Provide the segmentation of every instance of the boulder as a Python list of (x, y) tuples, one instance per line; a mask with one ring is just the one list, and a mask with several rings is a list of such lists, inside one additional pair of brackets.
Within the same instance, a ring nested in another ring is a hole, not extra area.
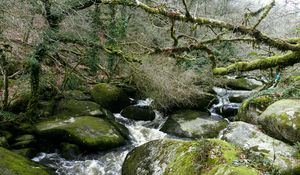
[(252, 90), (262, 86), (263, 84), (263, 83), (254, 79), (250, 79), (243, 77), (242, 78), (234, 79), (228, 79), (226, 85), (230, 88), (237, 90)]
[(153, 110), (137, 106), (132, 105), (125, 108), (121, 111), (121, 115), (126, 118), (136, 120), (145, 120), (143, 121), (154, 120), (155, 118), (155, 112)]
[(236, 174), (245, 174), (244, 171), (251, 175), (257, 175), (260, 173), (252, 168), (248, 168), (244, 166), (236, 167), (231, 167), (232, 161), (239, 159), (240, 152), (241, 151), (234, 146), (224, 141), (214, 139), (208, 140), (194, 141), (185, 142), (187, 141), (165, 140), (157, 140), (149, 142), (134, 149), (128, 154), (122, 168), (122, 175), (141, 175), (162, 174), (175, 175), (194, 174), (213, 175), (220, 171), (223, 172), (229, 171), (225, 169), (231, 169), (238, 173)]
[(274, 102), (276, 101), (276, 97), (275, 99), (272, 95), (263, 95), (261, 96), (251, 97), (243, 102), (240, 107), (237, 114), (236, 119), (238, 121), (242, 121), (253, 124), (258, 124), (258, 120), (261, 113), (262, 114), (265, 109)]
[(20, 155), (31, 159), (32, 158), (38, 153), (36, 149), (34, 148), (29, 147), (29, 148), (16, 149), (12, 150), (14, 152)]
[(99, 118), (88, 116), (81, 116), (81, 117), (65, 119), (54, 119), (47, 121), (42, 122), (35, 125), (36, 131), (39, 135), (46, 137), (55, 141), (62, 141), (72, 143), (79, 145), (83, 147), (100, 150), (103, 150), (120, 146), (125, 144), (126, 141), (119, 131), (116, 127), (118, 125), (112, 125), (111, 122), (106, 119)]
[(86, 115), (91, 116), (97, 116), (102, 114), (101, 109), (102, 111), (102, 109), (100, 105), (94, 102), (90, 101), (82, 101), (71, 99), (63, 99), (59, 101), (54, 111), (55, 116), (56, 115), (67, 116), (71, 116), (73, 117)]
[[(263, 133), (257, 126), (253, 125), (243, 122), (233, 122), (229, 124), (227, 129), (223, 131), (220, 137), (225, 140), (246, 150), (249, 150), (254, 153), (258, 155), (263, 155), (270, 163), (274, 163), (281, 171), (291, 170), (295, 169), (300, 168), (300, 162), (295, 157), (297, 150), (293, 147), (281, 141), (275, 139)], [(274, 159), (275, 156), (275, 161)]]
[(170, 116), (165, 123), (162, 128), (161, 131), (180, 137), (197, 138), (210, 138), (217, 137), (219, 132), (227, 126), (227, 122), (223, 120), (214, 120), (210, 117), (208, 113), (204, 112), (195, 111), (191, 110), (186, 110), (188, 111), (180, 111)]
[(101, 83), (96, 85), (91, 89), (91, 94), (92, 98), (95, 102), (99, 104), (103, 107), (112, 111), (113, 112), (120, 112), (122, 109), (130, 104), (130, 101), (128, 95), (122, 89), (110, 84), (105, 83)]
[(18, 154), (1, 147), (0, 148), (0, 174), (3, 175), (48, 175), (50, 174), (45, 167), (41, 166)]
[(277, 101), (268, 107), (259, 117), (259, 122), (261, 126), (263, 126), (264, 130), (270, 134), (271, 135), (279, 139), (287, 141), (293, 143), (299, 142), (300, 140), (300, 100), (298, 99), (283, 99), (278, 101)]

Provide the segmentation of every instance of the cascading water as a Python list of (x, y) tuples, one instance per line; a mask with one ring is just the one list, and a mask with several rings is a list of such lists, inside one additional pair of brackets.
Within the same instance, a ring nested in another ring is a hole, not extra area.
[[(36, 157), (31, 160), (38, 162), (47, 166), (55, 170), (56, 174), (61, 175), (121, 175), (122, 166), (127, 154), (133, 149), (138, 146), (153, 140), (167, 138), (180, 139), (162, 132), (160, 130), (164, 123), (166, 122), (167, 118), (157, 111), (155, 111), (155, 119), (152, 121), (136, 121), (125, 118), (120, 115), (122, 114), (114, 114), (116, 120), (127, 127), (129, 131), (130, 142), (126, 145), (122, 147), (104, 152), (100, 152), (95, 154), (89, 155), (82, 157), (78, 157), (78, 160), (66, 160), (56, 153), (47, 154), (45, 153), (41, 153)], [(226, 106), (233, 109), (237, 109), (240, 105), (239, 103), (231, 103), (229, 99), (236, 95), (249, 95), (251, 91), (233, 91), (215, 87), (214, 90), (217, 95), (219, 103), (214, 105), (210, 110), (211, 117), (214, 118), (220, 119), (224, 117), (218, 110), (222, 109)], [(138, 100), (136, 106), (144, 107), (150, 105), (152, 101), (150, 98), (145, 100)]]
[[(121, 114), (114, 114), (117, 121), (125, 125), (128, 129), (130, 133), (130, 143), (125, 146), (112, 150), (91, 155), (88, 155), (77, 160), (70, 161), (66, 160), (56, 153), (49, 154), (41, 153), (36, 157), (31, 160), (38, 162), (52, 168), (56, 170), (56, 174), (61, 175), (120, 175), (121, 173), (122, 165), (125, 159), (127, 154), (134, 148), (147, 142), (158, 139), (169, 137), (167, 134), (160, 131), (159, 130), (165, 122), (167, 118), (164, 118), (162, 114), (155, 110), (156, 118), (152, 121), (136, 121), (130, 120), (121, 116)], [(149, 106), (153, 100), (147, 99), (145, 100), (139, 100), (136, 105), (139, 106)]]

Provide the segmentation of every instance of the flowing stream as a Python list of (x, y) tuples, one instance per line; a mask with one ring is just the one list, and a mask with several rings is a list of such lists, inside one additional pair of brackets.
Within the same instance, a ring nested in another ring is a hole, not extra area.
[[(66, 160), (56, 153), (47, 154), (45, 153), (41, 153), (31, 160), (38, 162), (54, 169), (57, 175), (120, 175), (121, 173), (122, 165), (125, 159), (127, 154), (134, 148), (138, 146), (153, 140), (166, 138), (181, 139), (175, 137), (159, 131), (167, 119), (167, 117), (163, 117), (161, 113), (155, 110), (156, 118), (152, 121), (138, 121), (130, 120), (121, 116), (121, 114), (114, 114), (116, 120), (124, 125), (128, 128), (130, 135), (130, 140), (128, 144), (122, 147), (107, 151), (89, 155), (83, 157), (79, 157), (78, 160)], [(219, 103), (212, 106), (210, 110), (212, 118), (218, 119), (223, 118), (222, 114), (218, 113), (219, 109), (222, 109), (225, 105), (229, 109), (235, 110), (241, 105), (238, 103), (231, 103), (229, 98), (237, 94), (247, 94), (250, 92), (233, 91), (229, 91), (225, 89), (219, 88), (213, 88), (217, 96)], [(150, 99), (136, 101), (138, 106), (149, 106), (153, 100)]]
[[(134, 148), (147, 142), (158, 139), (167, 138), (172, 138), (172, 137), (160, 131), (159, 130), (165, 122), (167, 118), (157, 111), (155, 111), (156, 116), (153, 121), (134, 121), (123, 117), (119, 114), (114, 114), (117, 121), (125, 125), (128, 129), (130, 133), (130, 142), (126, 145), (122, 147), (105, 152), (101, 152), (83, 157), (79, 158), (79, 160), (74, 160), (70, 161), (66, 160), (56, 153), (47, 154), (45, 153), (41, 153), (31, 160), (38, 162), (52, 168), (56, 170), (56, 174), (61, 175), (120, 175), (122, 166), (127, 154)], [(145, 100), (139, 100), (137, 104), (139, 106), (147, 106), (151, 104), (151, 100), (147, 99)]]

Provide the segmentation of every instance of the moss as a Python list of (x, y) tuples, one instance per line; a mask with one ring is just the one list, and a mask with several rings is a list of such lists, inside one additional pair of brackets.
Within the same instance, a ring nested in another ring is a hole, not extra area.
[(128, 97), (126, 93), (121, 89), (113, 85), (104, 83), (100, 83), (93, 87), (93, 88), (91, 91), (92, 99), (103, 107), (108, 109), (112, 111), (113, 112), (120, 112), (123, 107), (128, 106), (130, 102)]
[(260, 85), (253, 83), (249, 80), (246, 78), (241, 78), (237, 79), (229, 79), (227, 83), (227, 86), (234, 89), (245, 90), (251, 90), (256, 88), (262, 85), (262, 84)]
[(76, 159), (80, 154), (80, 149), (77, 145), (68, 143), (62, 143), (61, 146), (61, 150), (60, 148), (61, 154), (65, 159)]
[(40, 165), (38, 165), (25, 158), (22, 156), (5, 149), (0, 147), (0, 174), (5, 175), (21, 175), (19, 174), (26, 175), (47, 175), (49, 174), (46, 169), (46, 168)]
[(105, 119), (98, 118), (87, 116), (81, 116), (83, 117), (73, 118), (67, 120), (57, 119), (59, 120), (41, 122), (35, 126), (38, 133), (55, 139), (57, 140), (68, 141), (72, 143), (78, 144), (85, 147), (94, 148), (101, 150), (115, 147), (125, 144), (125, 139), (121, 135), (118, 130)]
[(76, 116), (91, 115), (95, 113), (95, 115), (101, 113), (102, 107), (101, 109), (100, 105), (94, 102), (88, 101), (81, 101), (70, 99), (63, 99), (58, 103), (54, 113), (55, 114), (63, 115), (68, 116)]
[(245, 166), (235, 166), (225, 165), (221, 165), (216, 167), (207, 173), (206, 175), (225, 175), (223, 174), (230, 175), (259, 175), (260, 173), (256, 170), (253, 168)]
[(131, 175), (138, 174), (142, 172), (148, 172), (145, 174), (154, 174), (156, 173), (168, 175), (187, 174), (204, 174), (208, 172), (216, 166), (224, 164), (224, 165), (233, 163), (231, 161), (238, 159), (240, 151), (234, 146), (224, 141), (216, 139), (207, 139), (209, 140), (193, 141), (187, 142), (183, 141), (165, 140), (158, 140), (147, 143), (141, 146), (136, 148), (130, 153), (127, 156), (123, 166), (123, 175)]

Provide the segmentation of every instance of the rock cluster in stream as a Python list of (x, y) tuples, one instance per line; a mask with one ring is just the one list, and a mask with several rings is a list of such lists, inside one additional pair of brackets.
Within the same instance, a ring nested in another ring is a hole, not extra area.
[[(257, 175), (269, 173), (278, 174), (300, 174), (300, 150), (299, 146), (300, 136), (300, 95), (295, 99), (295, 92), (292, 99), (288, 96), (280, 97), (271, 93), (250, 95), (248, 91), (246, 96), (242, 93), (235, 97), (238, 102), (242, 102), (234, 122), (218, 118), (213, 118), (207, 113), (205, 108), (180, 110), (171, 113), (160, 130), (170, 135), (173, 139), (164, 139), (151, 141), (135, 148), (127, 155), (122, 170), (122, 175), (158, 175), (162, 174), (175, 175), (188, 175), (193, 174), (216, 175), (232, 174), (245, 175)], [(35, 174), (51, 174), (50, 170), (29, 160), (38, 152), (52, 152), (58, 149), (66, 159), (76, 159), (79, 155), (101, 151), (105, 151), (125, 145), (131, 140), (128, 129), (117, 121), (111, 112), (119, 112), (129, 120), (138, 120), (150, 121), (155, 118), (155, 112), (148, 107), (131, 104), (127, 93), (121, 88), (110, 84), (100, 83), (92, 88), (89, 92), (75, 91), (66, 91), (62, 97), (42, 100), (39, 105), (41, 120), (34, 124), (22, 123), (17, 126), (7, 127), (0, 130), (0, 174), (13, 175), (22, 174), (26, 175)], [(245, 85), (246, 80), (239, 81), (230, 80), (228, 86), (244, 90), (252, 90), (262, 85), (253, 81), (249, 81), (250, 85)], [(28, 96), (23, 94), (14, 100), (11, 106), (15, 113), (24, 111), (23, 107), (28, 101)], [(210, 100), (202, 99), (206, 102), (207, 107)]]

